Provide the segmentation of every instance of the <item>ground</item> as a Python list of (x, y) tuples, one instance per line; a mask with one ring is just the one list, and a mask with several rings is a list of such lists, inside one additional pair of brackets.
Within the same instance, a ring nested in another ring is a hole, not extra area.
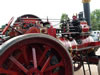
[[(92, 65), (90, 66), (91, 68), (92, 75), (98, 75), (98, 66), (96, 65)], [(81, 69), (75, 72), (74, 71), (74, 75), (84, 75), (82, 67)], [(86, 75), (90, 75), (89, 72), (87, 65), (85, 65)], [(100, 49), (95, 53), (98, 55), (100, 55)]]

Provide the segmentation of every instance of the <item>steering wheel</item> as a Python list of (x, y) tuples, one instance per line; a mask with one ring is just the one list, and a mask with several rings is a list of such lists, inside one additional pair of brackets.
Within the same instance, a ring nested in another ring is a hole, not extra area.
[(5, 28), (4, 29), (3, 28), (2, 35), (4, 35), (6, 31), (7, 31), (11, 24), (14, 19), (14, 17), (12, 17)]

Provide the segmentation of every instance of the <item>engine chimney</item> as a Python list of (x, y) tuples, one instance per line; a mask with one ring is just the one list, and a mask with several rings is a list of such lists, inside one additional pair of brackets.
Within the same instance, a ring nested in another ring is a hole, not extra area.
[(90, 3), (89, 5), (90, 0), (82, 0), (84, 9), (84, 14), (87, 22), (91, 29), (91, 25), (90, 16)]

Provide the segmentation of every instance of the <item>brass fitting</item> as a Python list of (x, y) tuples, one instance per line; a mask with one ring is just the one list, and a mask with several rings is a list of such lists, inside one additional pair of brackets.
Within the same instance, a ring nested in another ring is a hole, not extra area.
[(83, 3), (88, 3), (92, 0), (82, 0)]

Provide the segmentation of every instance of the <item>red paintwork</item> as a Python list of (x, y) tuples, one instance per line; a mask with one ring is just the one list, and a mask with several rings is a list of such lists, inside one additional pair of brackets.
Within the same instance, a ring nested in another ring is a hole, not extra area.
[(52, 27), (51, 27), (46, 31), (48, 31), (48, 35), (50, 35), (56, 37), (56, 29)]
[[(14, 75), (25, 75), (23, 74), (29, 75), (33, 75), (31, 74), (35, 73), (35, 75), (72, 75), (72, 71), (69, 70), (72, 69), (72, 66), (69, 60), (68, 54), (66, 54), (66, 53), (57, 43), (47, 39), (42, 38), (38, 38), (36, 39), (27, 39), (22, 41), (18, 43), (13, 45), (13, 46), (8, 49), (7, 50), (4, 54), (0, 56), (0, 73), (2, 73)], [(100, 42), (95, 42), (91, 40), (88, 36), (79, 36), (79, 39), (83, 42), (80, 44), (78, 44), (74, 38), (69, 40), (65, 37), (58, 37), (56, 34), (56, 28), (52, 28), (54, 27), (50, 25), (49, 27), (43, 26), (42, 26), (43, 24), (41, 20), (36, 18), (32, 16), (27, 16), (21, 17), (20, 22), (19, 20), (15, 21), (13, 28), (21, 32), (23, 33), (21, 34), (39, 33), (41, 33), (49, 35), (54, 37), (58, 40), (65, 46), (66, 50), (70, 50), (72, 55), (71, 54), (72, 58), (75, 54), (72, 52), (76, 51), (76, 54), (80, 54), (80, 51), (82, 51), (84, 55), (86, 52), (87, 51), (91, 52), (93, 47), (98, 46), (100, 46)], [(88, 26), (86, 21), (81, 21), (80, 24), (82, 28), (82, 32), (85, 33), (89, 32), (89, 26)], [(12, 30), (8, 35), (12, 37), (14, 37), (20, 35), (19, 33), (12, 29)], [(51, 65), (51, 60), (53, 56), (56, 56), (58, 60), (60, 61), (56, 64)], [(8, 26), (6, 26), (2, 33), (3, 35), (7, 31), (10, 26), (10, 25), (13, 20), (13, 18), (10, 18), (12, 19), (8, 22)], [(89, 60), (89, 62), (95, 63), (98, 62), (98, 58), (93, 57), (95, 58), (90, 57)], [(57, 72), (53, 73), (52, 71), (57, 68), (60, 68), (58, 67), (62, 67), (60, 71), (58, 70)], [(48, 52), (52, 50), (55, 53), (51, 53), (51, 55), (47, 56)], [(3, 65), (7, 65), (5, 66), (9, 69), (7, 70), (5, 70), (5, 68), (1, 66)], [(73, 20), (77, 20), (77, 17), (75, 16), (73, 16)], [(30, 23), (35, 26), (30, 26), (28, 29), (28, 27)], [(80, 61), (76, 56), (75, 62), (76, 60)], [(71, 32), (67, 32), (67, 33), (72, 34)], [(86, 58), (84, 58), (84, 61), (86, 61)], [(65, 28), (64, 31), (65, 33)]]
[[(38, 75), (62, 75), (60, 74), (67, 75), (72, 75), (71, 64), (69, 60), (69, 58), (66, 53), (66, 51), (64, 51), (62, 47), (55, 42), (54, 42), (51, 40), (44, 38), (29, 38), (31, 39), (27, 39), (17, 43), (13, 46), (8, 49), (1, 57), (0, 55), (0, 60), (3, 60), (1, 61), (0, 62), (0, 66), (2, 66), (2, 64), (6, 65), (6, 66), (8, 70), (6, 71), (5, 69), (2, 73), (1, 71), (0, 73), (9, 74), (11, 70), (12, 71), (10, 75), (17, 75), (15, 74), (22, 75), (32, 75), (34, 72), (36, 75), (40, 74)], [(53, 56), (56, 56), (59, 60), (57, 64), (51, 65), (50, 63), (52, 62), (50, 62)], [(48, 51), (51, 51), (52, 47), (54, 52), (52, 52), (48, 57), (47, 55)], [(60, 68), (58, 67), (62, 67), (61, 69), (57, 69), (59, 70), (55, 72), (52, 71), (56, 68)], [(0, 69), (2, 71), (3, 68)], [(7, 61), (8, 60), (10, 61)], [(67, 64), (68, 63), (70, 64)]]
[(40, 33), (40, 29), (39, 29), (35, 27), (32, 27), (28, 29), (25, 33), (25, 34), (32, 33)]
[(80, 21), (80, 25), (82, 26), (82, 32), (89, 32), (89, 27), (86, 21), (82, 21), (81, 23)]

